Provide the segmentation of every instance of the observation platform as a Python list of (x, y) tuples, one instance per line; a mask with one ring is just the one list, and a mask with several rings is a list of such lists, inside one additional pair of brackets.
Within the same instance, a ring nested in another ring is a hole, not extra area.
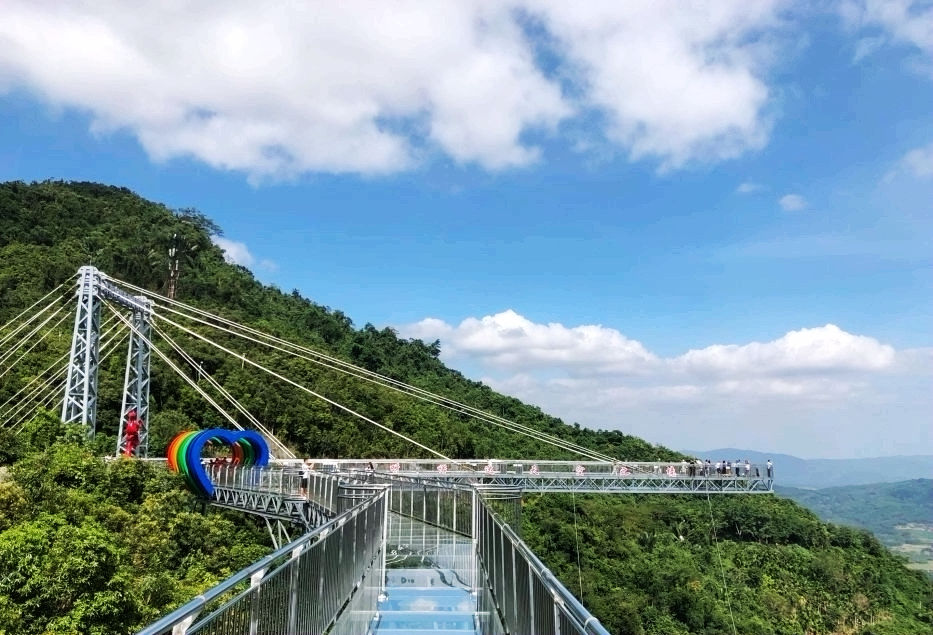
[(483, 485), (507, 487), (530, 493), (610, 493), (760, 494), (773, 492), (773, 467), (770, 475), (766, 465), (738, 463), (730, 467), (728, 472), (717, 472), (714, 465), (685, 462), (636, 462), (469, 460), (450, 462), (433, 460), (375, 459), (371, 461), (354, 459), (332, 460), (322, 459), (314, 461), (314, 469), (324, 473), (360, 475), (373, 472), (394, 477), (406, 477), (467, 485)]

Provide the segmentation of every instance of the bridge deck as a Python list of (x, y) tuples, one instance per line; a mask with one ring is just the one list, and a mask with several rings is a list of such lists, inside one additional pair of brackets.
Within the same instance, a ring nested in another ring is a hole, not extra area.
[(314, 469), (325, 473), (362, 474), (373, 472), (397, 476), (468, 485), (489, 485), (513, 487), (525, 492), (546, 493), (581, 493), (620, 494), (628, 493), (695, 494), (760, 494), (773, 492), (773, 468), (764, 465), (739, 462), (717, 471), (715, 464), (701, 464), (686, 462), (600, 462), (485, 460), (463, 460), (455, 463), (426, 460), (376, 459), (370, 461), (354, 459), (333, 460), (318, 459), (313, 462)]

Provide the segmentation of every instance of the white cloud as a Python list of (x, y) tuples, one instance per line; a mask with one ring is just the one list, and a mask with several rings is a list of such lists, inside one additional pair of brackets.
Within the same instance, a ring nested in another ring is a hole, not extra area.
[(742, 194), (747, 194), (752, 193), (763, 190), (764, 186), (761, 184), (753, 182), (743, 182), (736, 188), (736, 192)]
[(886, 40), (884, 37), (865, 37), (859, 39), (856, 43), (855, 50), (853, 56), (853, 61), (857, 63), (871, 55), (878, 50), (885, 44)]
[(211, 237), (212, 242), (223, 251), (225, 260), (229, 263), (240, 265), (244, 267), (250, 267), (255, 263), (255, 259), (249, 250), (245, 243), (235, 241), (216, 235)]
[(663, 168), (676, 168), (692, 160), (728, 159), (765, 145), (770, 128), (764, 110), (770, 93), (761, 76), (771, 52), (763, 33), (772, 31), (778, 26), (776, 2), (721, 2), (699, 5), (676, 2), (600, 2), (570, 3), (560, 0), (528, 4), (529, 10), (537, 8), (558, 49), (574, 67), (576, 81), (588, 102), (604, 112), (609, 122), (609, 138), (627, 149), (632, 158), (653, 157), (661, 160)]
[(830, 323), (822, 327), (791, 331), (779, 339), (764, 343), (754, 342), (744, 345), (714, 345), (698, 350), (691, 350), (670, 362), (677, 370), (700, 374), (711, 374), (743, 377), (760, 375), (797, 374), (819, 372), (871, 371), (887, 368), (893, 363), (895, 354), (894, 349), (872, 338), (850, 334)]
[(853, 61), (858, 62), (872, 54), (886, 44), (891, 43), (907, 47), (920, 55), (919, 59), (915, 58), (920, 69), (928, 75), (933, 69), (930, 59), (933, 54), (933, 5), (922, 0), (851, 0), (838, 5), (839, 12), (849, 27), (861, 31), (876, 32), (880, 31), (881, 35), (868, 35), (857, 40)]
[(933, 177), (933, 143), (927, 144), (927, 146), (915, 149), (907, 153), (903, 158), (901, 162), (902, 168), (908, 171), (918, 178), (929, 178)]
[[(156, 161), (189, 156), (220, 169), (242, 171), (254, 178), (280, 178), (308, 172), (390, 173), (409, 169), (439, 153), (459, 162), (495, 171), (540, 161), (542, 135), (561, 136), (564, 123), (592, 121), (593, 110), (603, 113), (608, 128), (589, 132), (626, 151), (633, 160), (649, 158), (667, 170), (689, 162), (727, 159), (763, 146), (769, 134), (767, 77), (774, 38), (779, 31), (777, 2), (721, 1), (700, 8), (676, 2), (529, 3), (524, 1), (427, 3), (415, 1), (282, 4), (272, 11), (262, 4), (240, 0), (216, 4), (63, 2), (8, 0), (0, 24), (0, 90), (21, 87), (53, 105), (87, 112), (96, 132), (130, 131)], [(541, 63), (541, 48), (550, 48), (555, 65)]]
[(226, 262), (243, 266), (249, 269), (255, 265), (258, 269), (269, 272), (273, 272), (278, 269), (278, 265), (274, 261), (267, 259), (257, 260), (250, 251), (245, 243), (228, 239), (221, 236), (215, 235), (211, 237), (212, 242), (223, 251)]
[(433, 317), (398, 329), (403, 336), (429, 341), (440, 338), (445, 355), (451, 358), (467, 357), (480, 360), (487, 367), (514, 370), (558, 369), (578, 375), (590, 375), (606, 373), (652, 375), (669, 379), (686, 374), (700, 380), (727, 377), (739, 379), (817, 374), (883, 370), (894, 364), (895, 350), (871, 337), (850, 334), (833, 324), (789, 332), (776, 340), (743, 344), (715, 345), (688, 351), (680, 356), (664, 359), (647, 350), (642, 343), (628, 338), (617, 330), (599, 325), (584, 325), (568, 327), (558, 323), (538, 324), (510, 309), (500, 313), (480, 318), (467, 318), (455, 327)]
[(428, 340), (441, 339), (442, 357), (452, 365), (472, 368), (475, 376), (495, 389), (520, 397), (568, 420), (595, 427), (621, 430), (678, 448), (745, 446), (816, 456), (933, 451), (925, 425), (933, 402), (924, 378), (933, 376), (933, 353), (927, 349), (898, 351), (874, 338), (847, 332), (834, 324), (791, 331), (771, 341), (713, 345), (665, 358), (614, 329), (596, 325), (571, 326), (535, 323), (511, 310), (481, 318), (468, 318), (456, 326), (433, 318), (397, 329), (404, 336)]
[(403, 328), (404, 336), (427, 340), (442, 339), (449, 354), (482, 358), (484, 362), (496, 367), (521, 368), (531, 365), (558, 367), (568, 369), (584, 366), (590, 370), (621, 372), (640, 370), (653, 364), (657, 359), (639, 343), (627, 338), (617, 331), (597, 325), (586, 325), (569, 328), (557, 323), (537, 324), (511, 310), (478, 319), (466, 318), (456, 328), (432, 317)]
[(918, 179), (928, 179), (933, 178), (933, 141), (925, 146), (918, 147), (906, 153), (883, 177), (883, 182), (889, 183), (899, 176), (906, 173)]
[(779, 203), (782, 209), (786, 211), (798, 211), (804, 209), (807, 204), (806, 200), (799, 194), (787, 194), (779, 199)]

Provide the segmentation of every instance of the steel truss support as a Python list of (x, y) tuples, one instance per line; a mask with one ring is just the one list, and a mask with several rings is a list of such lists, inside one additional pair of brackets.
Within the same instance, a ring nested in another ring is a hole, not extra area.
[(148, 457), (150, 370), (151, 312), (151, 303), (145, 296), (136, 296), (132, 319), (133, 328), (130, 335), (124, 382), (123, 396), (117, 446), (117, 456), (126, 455), (128, 448), (128, 438), (126, 432), (126, 426), (130, 413), (135, 412), (138, 423), (138, 436), (135, 440), (132, 455), (140, 457)]
[(228, 487), (220, 485), (215, 485), (212, 505), (236, 510), (261, 516), (270, 521), (281, 521), (298, 525), (308, 531), (325, 523), (336, 515), (335, 511), (327, 509), (309, 500), (279, 493)]
[(97, 397), (99, 360), (100, 315), (101, 309), (100, 288), (101, 278), (100, 273), (95, 267), (85, 266), (79, 269), (77, 297), (77, 308), (62, 410), (62, 421), (66, 423), (80, 423), (86, 427), (86, 434), (90, 439), (94, 436), (96, 425)]

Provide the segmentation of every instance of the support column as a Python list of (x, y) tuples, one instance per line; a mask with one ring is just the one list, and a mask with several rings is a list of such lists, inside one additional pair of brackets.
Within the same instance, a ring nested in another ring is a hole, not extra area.
[(85, 426), (88, 439), (94, 437), (96, 426), (101, 301), (100, 296), (100, 273), (95, 267), (85, 266), (79, 269), (77, 296), (77, 308), (61, 418), (64, 423), (79, 423)]
[(130, 334), (117, 446), (117, 457), (126, 454), (128, 445), (126, 425), (131, 412), (135, 412), (138, 425), (138, 439), (131, 455), (141, 457), (148, 457), (149, 422), (150, 364), (151, 316), (151, 303), (145, 296), (136, 296), (132, 319), (133, 329)]

